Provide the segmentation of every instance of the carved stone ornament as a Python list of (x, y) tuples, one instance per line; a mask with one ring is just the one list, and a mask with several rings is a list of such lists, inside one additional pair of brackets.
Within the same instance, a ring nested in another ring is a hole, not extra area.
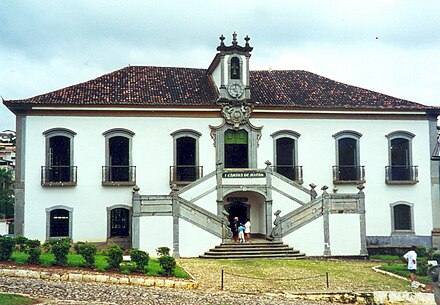
[(247, 123), (252, 113), (252, 107), (248, 105), (244, 104), (240, 104), (242, 105), (225, 105), (222, 110), (222, 113), (227, 123), (233, 125), (234, 129), (238, 129), (240, 125), (245, 124)]

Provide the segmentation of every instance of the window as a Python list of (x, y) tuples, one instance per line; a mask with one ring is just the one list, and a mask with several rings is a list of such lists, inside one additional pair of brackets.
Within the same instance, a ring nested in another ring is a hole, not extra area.
[(392, 232), (398, 234), (403, 234), (414, 233), (413, 226), (413, 204), (406, 202), (397, 202), (390, 205), (391, 209), (392, 221)]
[(125, 208), (116, 208), (111, 210), (110, 215), (110, 237), (126, 237), (130, 235), (130, 225), (129, 210)]
[(336, 164), (333, 168), (333, 177), (334, 183), (365, 183), (364, 174), (364, 167), (360, 166), (359, 147), (359, 139), (363, 135), (355, 131), (347, 130), (336, 133), (334, 136), (336, 143)]
[(46, 235), (47, 239), (58, 238), (72, 238), (72, 215), (73, 209), (65, 206), (55, 206), (46, 210), (46, 215), (47, 221), (46, 228), (47, 231)]
[(227, 129), (224, 135), (224, 152), (225, 168), (249, 168), (248, 155), (248, 135), (247, 131), (243, 129), (237, 130)]
[(298, 160), (297, 147), (298, 139), (300, 136), (300, 134), (294, 131), (288, 130), (284, 130), (273, 133), (272, 136), (274, 140), (274, 170), (278, 173), (284, 176), (289, 179), (297, 182), (302, 183), (302, 167), (297, 165)]
[(120, 128), (116, 129), (112, 129), (103, 133), (106, 138), (106, 164), (103, 168), (102, 185), (134, 185), (136, 180), (135, 177), (135, 167), (131, 165), (131, 144), (134, 133), (125, 129)]
[(231, 79), (241, 79), (240, 59), (239, 58), (234, 56), (234, 57), (231, 58), (230, 65), (230, 70), (231, 68), (230, 75)]
[(412, 166), (412, 139), (415, 135), (411, 133), (403, 131), (397, 131), (387, 135), (389, 150), (389, 164), (386, 168), (386, 182), (390, 184), (401, 183), (414, 183), (418, 182), (417, 177), (418, 179), (417, 166)]
[(76, 185), (76, 166), (73, 166), (73, 139), (76, 133), (68, 129), (62, 128), (55, 128), (46, 131), (42, 134), (46, 137), (46, 165), (42, 166), (41, 179), (42, 177), (41, 184), (44, 186), (61, 186)]
[(174, 165), (170, 167), (170, 184), (187, 184), (196, 180), (203, 176), (202, 168), (199, 164), (198, 155), (198, 140), (201, 135), (199, 132), (188, 129), (183, 129), (172, 133), (174, 144)]

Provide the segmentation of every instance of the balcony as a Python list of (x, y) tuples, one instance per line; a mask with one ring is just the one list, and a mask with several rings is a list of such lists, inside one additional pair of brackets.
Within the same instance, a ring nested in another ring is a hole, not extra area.
[(303, 182), (303, 171), (302, 166), (286, 165), (276, 165), (278, 166), (273, 166), (273, 170), (283, 176), (287, 178), (300, 184), (304, 183)]
[(385, 166), (385, 180), (386, 184), (414, 184), (418, 183), (418, 166), (401, 165), (397, 166)]
[(136, 166), (102, 166), (102, 186), (134, 186), (136, 183)]
[(77, 166), (41, 166), (41, 186), (76, 186), (77, 182)]
[(345, 166), (333, 166), (333, 183), (336, 184), (360, 184), (365, 183), (365, 170), (364, 166), (347, 165)]
[(202, 177), (203, 177), (203, 166), (187, 165), (181, 165), (177, 166), (170, 166), (170, 185), (174, 184), (181, 185), (186, 185)]

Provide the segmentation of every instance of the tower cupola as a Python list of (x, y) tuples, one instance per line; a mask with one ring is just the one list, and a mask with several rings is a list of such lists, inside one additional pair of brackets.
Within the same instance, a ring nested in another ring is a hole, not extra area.
[(217, 53), (208, 70), (208, 72), (212, 77), (219, 91), (220, 96), (220, 100), (233, 100), (237, 101), (249, 99), (250, 97), (249, 74), (249, 59), (251, 56), (250, 52), (254, 49), (248, 44), (250, 39), (247, 35), (244, 39), (245, 43), (244, 47), (239, 45), (237, 39), (237, 34), (234, 32), (232, 36), (232, 44), (228, 46), (224, 44), (225, 38), (223, 35), (219, 36), (220, 44), (217, 48), (218, 53)]

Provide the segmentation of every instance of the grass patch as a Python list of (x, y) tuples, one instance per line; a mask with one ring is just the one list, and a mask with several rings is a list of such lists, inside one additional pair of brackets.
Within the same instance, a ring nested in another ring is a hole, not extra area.
[[(145, 275), (158, 277), (162, 276), (162, 269), (157, 258), (151, 258), (146, 269)], [(95, 256), (95, 264), (94, 266), (97, 271), (104, 272), (109, 269), (106, 252), (101, 252)], [(80, 254), (70, 253), (67, 256), (67, 266), (75, 268), (80, 268), (85, 266), (84, 259)], [(40, 254), (39, 262), (44, 267), (49, 267), (55, 265), (55, 258), (54, 254), (48, 252), (44, 252)], [(11, 260), (18, 265), (23, 265), (27, 263), (29, 255), (23, 252), (18, 251), (14, 251), (11, 257)], [(121, 265), (120, 270), (122, 274), (129, 274), (135, 271), (135, 263), (129, 264), (126, 263)], [(175, 269), (175, 277), (186, 279), (191, 278), (178, 264)]]
[(109, 269), (109, 265), (107, 261), (106, 256), (102, 254), (97, 254), (99, 255), (95, 255), (95, 267), (97, 271), (99, 271), (103, 272)]
[(67, 265), (70, 267), (83, 267), (85, 266), (85, 262), (83, 257), (79, 254), (77, 254), (69, 253), (67, 256)]
[(21, 296), (9, 294), (0, 294), (0, 304), (5, 305), (18, 305), (35, 304), (38, 302), (37, 301), (32, 299), (26, 298)]
[[(11, 260), (18, 265), (22, 265), (26, 264), (29, 258), (29, 254), (27, 254), (23, 252), (18, 251), (14, 251), (11, 256)], [(2, 304), (1, 302), (0, 304)]]
[[(401, 264), (399, 265), (382, 265), (380, 269), (408, 278), (409, 278), (409, 272), (406, 265)], [(429, 284), (431, 283), (431, 279), (427, 276), (423, 276), (419, 275), (416, 274), (415, 280), (425, 284)]]
[(53, 265), (54, 265), (55, 261), (55, 257), (52, 253), (44, 252), (42, 253), (41, 254), (39, 260), (40, 264), (44, 267), (49, 267)]
[[(375, 272), (371, 268), (380, 264), (376, 261), (341, 260), (337, 259), (313, 259), (291, 260), (276, 259), (228, 260), (185, 259), (179, 259), (178, 263), (197, 278), (201, 289), (209, 290), (221, 288), (221, 273), (224, 269), (224, 284), (226, 290), (256, 292), (318, 290), (345, 290), (368, 291), (407, 291), (411, 289), (407, 281)], [(326, 286), (326, 271), (329, 276), (329, 287)]]

